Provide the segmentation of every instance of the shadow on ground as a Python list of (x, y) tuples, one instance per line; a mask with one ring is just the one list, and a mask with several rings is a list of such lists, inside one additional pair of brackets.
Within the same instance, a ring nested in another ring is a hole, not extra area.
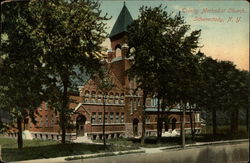
[(35, 147), (24, 147), (23, 149), (9, 148), (3, 148), (2, 151), (2, 156), (4, 161), (16, 161), (25, 160), (29, 159), (29, 160), (33, 159), (46, 158), (58, 157), (63, 156), (75, 155), (82, 154), (86, 154), (95, 152), (112, 151), (112, 147), (107, 145), (106, 149), (103, 145), (89, 144), (83, 144), (71, 143), (69, 144), (59, 144), (43, 146)]

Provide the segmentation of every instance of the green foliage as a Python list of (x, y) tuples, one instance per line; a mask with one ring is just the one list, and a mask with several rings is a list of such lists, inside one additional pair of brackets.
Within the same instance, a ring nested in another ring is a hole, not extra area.
[(200, 35), (200, 30), (194, 31), (189, 34), (190, 26), (185, 24), (184, 18), (179, 14), (173, 16), (173, 13), (169, 13), (164, 10), (167, 9), (160, 6), (155, 8), (147, 7), (142, 7), (140, 10), (140, 17), (130, 25), (128, 31), (128, 45), (135, 50), (130, 54), (134, 59), (134, 63), (129, 71), (130, 76), (136, 78), (139, 85), (142, 89), (147, 90), (160, 98), (166, 98), (169, 104), (177, 102), (181, 100), (190, 101), (190, 93), (194, 94), (194, 87), (195, 89), (194, 81), (199, 78), (198, 69), (198, 60), (193, 54), (198, 46), (198, 39)]
[(71, 102), (69, 98), (69, 90), (70, 90), (79, 85), (72, 79), (79, 78), (86, 78), (87, 74), (97, 71), (101, 66), (100, 59), (99, 59), (102, 49), (100, 45), (104, 40), (106, 35), (105, 29), (106, 29), (104, 20), (108, 20), (106, 16), (101, 16), (101, 12), (98, 2), (79, 0), (74, 1), (58, 0), (53, 0), (51, 1), (35, 1), (29, 3), (29, 11), (32, 17), (33, 23), (30, 32), (30, 37), (37, 41), (37, 45), (42, 51), (41, 61), (45, 70), (47, 77), (47, 82), (44, 84), (47, 91), (47, 102), (60, 113), (60, 123), (62, 131), (62, 142), (65, 143), (65, 128), (70, 117), (72, 110), (68, 108), (68, 103)]
[(247, 81), (249, 72), (240, 70), (239, 71), (236, 67), (232, 62), (228, 61), (219, 61), (215, 60), (210, 57), (205, 57), (203, 53), (203, 58), (200, 63), (202, 68), (203, 80), (200, 82), (204, 82), (200, 86), (200, 92), (201, 98), (199, 102), (200, 105), (209, 109), (215, 108), (227, 110), (246, 106), (247, 102), (247, 87), (248, 89)]
[(1, 107), (10, 108), (14, 115), (23, 118), (29, 114), (33, 115), (36, 108), (45, 100), (60, 113), (60, 118), (63, 135), (71, 112), (68, 108), (69, 98), (69, 91), (72, 91), (77, 85), (76, 79), (82, 81), (89, 77), (87, 74), (97, 71), (101, 67), (100, 58), (102, 47), (99, 45), (104, 41), (106, 34), (105, 20), (108, 20), (106, 16), (101, 16), (101, 12), (98, 2), (81, 0), (68, 1), (66, 0), (57, 0), (47, 1), (37, 0), (39, 1), (21, 2), (23, 3), (13, 2), (5, 4), (6, 9), (3, 15), (3, 22), (5, 37), (0, 39), (3, 40), (1, 55), (1, 95), (1, 100), (7, 105)]
[(241, 107), (245, 107), (247, 103), (247, 84), (248, 72), (246, 71), (238, 70), (232, 62), (228, 61), (219, 61), (215, 60), (210, 57), (204, 57), (201, 61), (202, 72), (203, 76), (202, 85), (200, 85), (200, 99), (199, 104), (204, 107), (208, 109), (212, 109), (213, 108), (225, 110), (232, 109), (240, 108)]
[[(40, 61), (41, 54), (41, 50), (36, 46), (36, 41), (31, 38), (29, 28), (30, 30), (30, 17), (29, 12), (27, 9), (28, 3), (26, 2), (20, 3), (15, 2), (4, 4), (3, 17), (3, 31), (5, 38), (1, 38), (3, 41), (1, 45), (2, 47), (0, 56), (1, 60), (0, 75), (0, 97), (1, 109), (4, 109), (11, 113), (13, 119), (17, 120), (18, 125), (21, 124), (24, 119), (28, 116), (31, 117), (33, 122), (35, 123), (34, 114), (36, 109), (41, 103), (44, 99), (43, 83), (44, 75), (42, 72), (43, 67)], [(18, 140), (19, 148), (22, 148), (22, 127), (23, 126), (19, 125), (18, 129), (19, 131), (19, 135)]]
[(212, 114), (213, 122), (214, 134), (216, 134), (216, 124), (217, 126), (216, 118), (218, 110), (226, 112), (227, 111), (231, 111), (231, 134), (235, 134), (238, 130), (239, 116), (239, 110), (242, 108), (247, 108), (247, 97), (248, 83), (247, 85), (248, 80), (249, 72), (240, 70), (236, 68), (236, 67), (232, 62), (228, 61), (221, 61), (215, 60), (210, 57), (205, 57), (205, 54), (200, 53), (196, 55), (198, 55), (200, 59), (200, 63), (203, 76), (203, 78), (200, 82), (199, 93), (199, 101), (196, 102), (201, 107), (209, 111), (212, 111), (213, 115)]
[(147, 7), (140, 7), (140, 16), (128, 27), (128, 44), (133, 50), (129, 56), (133, 58), (134, 63), (128, 71), (130, 78), (135, 78), (138, 84), (138, 87), (149, 94), (158, 98), (158, 112), (157, 133), (158, 137), (161, 137), (161, 123), (159, 110), (160, 104), (163, 111), (167, 105), (170, 106), (177, 103), (183, 103), (186, 105), (188, 102), (194, 104), (197, 99), (197, 82), (201, 77), (198, 61), (198, 57), (194, 55), (197, 48), (201, 30), (198, 30), (190, 32), (190, 26), (185, 23), (184, 18), (180, 14), (174, 15), (164, 10), (167, 9), (161, 6), (153, 8)]
[(38, 40), (38, 45), (43, 51), (42, 61), (46, 69), (48, 75), (49, 73), (49, 83), (45, 86), (54, 98), (49, 98), (49, 101), (52, 106), (58, 109), (63, 107), (57, 104), (62, 100), (63, 87), (67, 84), (67, 88), (76, 87), (75, 83), (71, 79), (76, 77), (81, 78), (87, 73), (93, 72), (100, 67), (99, 56), (102, 49), (100, 45), (103, 41), (105, 36), (105, 25), (104, 21), (108, 18), (100, 16), (99, 4), (96, 2), (79, 0), (70, 2), (68, 1), (61, 0), (57, 1), (47, 1), (31, 2), (29, 6), (34, 22), (31, 36)]
[(41, 54), (39, 50), (36, 46), (35, 41), (30, 38), (27, 30), (25, 29), (29, 28), (28, 23), (29, 16), (27, 16), (27, 12), (28, 12), (25, 8), (27, 7), (27, 3), (9, 3), (5, 6), (7, 11), (3, 13), (5, 18), (3, 24), (5, 28), (2, 32), (8, 36), (8, 39), (2, 43), (2, 47), (1, 54), (0, 58), (2, 59), (1, 74), (1, 83), (0, 83), (2, 100), (1, 103), (4, 108), (7, 107), (24, 113), (26, 109), (34, 109), (40, 105), (42, 98), (41, 98), (43, 94), (42, 89), (42, 78), (43, 74), (41, 74), (42, 65), (39, 59)]

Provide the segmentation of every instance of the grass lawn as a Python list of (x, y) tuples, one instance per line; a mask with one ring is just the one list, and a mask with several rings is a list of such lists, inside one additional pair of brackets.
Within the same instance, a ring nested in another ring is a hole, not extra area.
[[(212, 131), (212, 127), (210, 126), (203, 127), (202, 134), (198, 135), (196, 135), (195, 140), (191, 140), (191, 135), (186, 135), (186, 144), (190, 144), (198, 142), (207, 142), (225, 140), (242, 139), (246, 139), (248, 138), (248, 134), (246, 130), (246, 126), (241, 125), (239, 126), (239, 130), (236, 136), (232, 138), (230, 131), (230, 126), (228, 125), (225, 125), (221, 126), (217, 126), (217, 130), (218, 134), (214, 137), (213, 138)], [(168, 146), (181, 145), (181, 138), (179, 137), (162, 137), (160, 141), (158, 143), (156, 137), (146, 137), (145, 142), (145, 144), (141, 145), (140, 143), (140, 139), (131, 138), (115, 139), (106, 140), (107, 142), (108, 143), (117, 145), (121, 146), (142, 147), (150, 148), (157, 147), (163, 147)], [(98, 140), (98, 142), (103, 142), (100, 140)]]
[[(112, 139), (106, 140), (107, 143), (119, 146), (130, 146), (136, 148), (143, 147), (150, 148), (166, 146), (180, 145), (181, 144), (181, 140), (180, 137), (163, 137), (158, 143), (157, 141), (157, 137), (146, 137), (145, 142), (146, 143), (142, 145), (140, 142), (141, 142), (141, 140), (136, 138), (130, 138)], [(103, 142), (100, 140), (96, 141), (99, 142)], [(192, 142), (188, 142), (186, 143), (190, 143)]]
[(10, 138), (6, 138), (2, 136), (0, 136), (0, 144), (2, 147), (2, 156), (4, 161), (17, 161), (34, 159), (45, 158), (49, 158), (74, 155), (85, 154), (104, 152), (120, 151), (125, 150), (134, 149), (138, 149), (134, 146), (115, 146), (109, 145), (105, 149), (103, 145), (92, 144), (74, 143), (68, 143), (63, 145), (56, 141), (33, 140), (24, 140), (24, 148), (20, 150), (18, 149), (17, 148), (17, 144), (16, 139)]
[[(180, 145), (181, 141), (180, 137), (163, 137), (158, 143), (156, 137), (146, 137), (144, 146), (140, 144), (140, 139), (131, 138), (113, 139), (106, 140), (108, 145), (105, 149), (103, 145), (93, 144), (88, 144), (68, 143), (63, 145), (56, 141), (34, 140), (24, 140), (24, 148), (20, 150), (17, 149), (17, 144), (16, 139), (10, 138), (6, 138), (0, 135), (0, 144), (2, 147), (2, 156), (4, 161), (17, 161), (34, 159), (45, 158), (50, 158), (64, 156), (70, 156), (75, 155), (96, 153), (105, 152), (120, 151), (124, 150), (137, 149), (140, 147), (145, 147), (149, 148), (154, 147), (163, 147), (176, 145)], [(239, 132), (233, 139), (230, 135), (230, 131), (228, 126), (218, 126), (218, 136), (213, 137), (210, 132), (212, 131), (210, 126), (206, 126), (206, 131), (201, 134), (196, 136), (195, 141), (191, 140), (190, 135), (186, 135), (186, 144), (198, 142), (207, 142), (212, 141), (227, 140), (248, 138), (248, 135), (244, 126), (239, 126)], [(102, 140), (98, 140), (97, 142), (102, 142)]]

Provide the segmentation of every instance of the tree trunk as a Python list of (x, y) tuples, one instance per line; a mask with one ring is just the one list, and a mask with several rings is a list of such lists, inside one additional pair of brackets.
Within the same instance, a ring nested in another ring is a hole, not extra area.
[(183, 108), (182, 122), (182, 147), (185, 148), (185, 117), (186, 107), (186, 103), (184, 107), (183, 106), (182, 102), (181, 105)]
[(196, 118), (195, 117), (196, 115), (194, 111), (194, 117), (193, 121), (195, 122), (193, 122), (194, 126), (194, 130), (193, 128), (194, 132), (194, 139), (196, 135), (195, 136), (196, 126), (196, 119), (195, 121)]
[(68, 92), (67, 94), (68, 88), (68, 80), (65, 80), (65, 82), (63, 82), (64, 91), (63, 92), (63, 104), (60, 116), (61, 118), (61, 126), (62, 136), (61, 143), (64, 144), (66, 143), (66, 122), (67, 124), (66, 116), (66, 112), (68, 104)]
[(235, 117), (234, 113), (234, 109), (233, 111), (232, 109), (231, 113), (230, 117), (231, 115), (230, 128), (231, 136), (234, 136), (234, 122), (235, 124), (234, 119), (234, 115)]
[(193, 115), (192, 110), (191, 111), (191, 107), (190, 105), (189, 112), (190, 110), (189, 115), (190, 120), (191, 130), (192, 140), (194, 140), (195, 135), (194, 131), (193, 122), (193, 117), (192, 119)]
[[(162, 137), (162, 133), (163, 127), (164, 123), (163, 125), (164, 119), (164, 112), (166, 108), (166, 99), (164, 95), (161, 102), (161, 109), (160, 116), (159, 115), (160, 119), (159, 123), (160, 121), (159, 125), (160, 139)], [(160, 103), (159, 104), (160, 106)]]
[(235, 132), (238, 133), (238, 132), (239, 128), (238, 130), (239, 122), (239, 112), (238, 108), (236, 108), (235, 113)]
[(238, 132), (238, 111), (239, 113), (238, 109), (235, 109), (231, 111), (231, 126), (230, 124), (231, 128), (231, 134), (234, 138), (235, 137), (237, 132)]
[(217, 123), (216, 118), (217, 120), (216, 115), (216, 111), (214, 108), (212, 111), (212, 118), (213, 132), (213, 136), (214, 138), (217, 134)]
[(23, 148), (23, 144), (22, 131), (22, 118), (18, 116), (17, 119), (17, 123), (18, 133), (18, 137), (17, 141), (18, 145), (18, 149), (22, 149)]
[[(180, 119), (181, 125), (179, 125), (180, 127), (180, 140), (182, 143), (182, 139), (183, 127), (182, 122), (183, 124), (183, 108), (181, 104), (180, 105)], [(172, 121), (172, 123), (173, 123), (173, 122)]]
[(60, 121), (61, 125), (61, 143), (64, 144), (66, 143), (66, 128), (65, 121), (66, 117), (65, 119), (65, 114), (66, 113), (62, 112), (60, 114), (60, 119), (61, 123)]
[(104, 95), (103, 99), (104, 97), (103, 102), (103, 127), (102, 125), (103, 129), (102, 131), (103, 133), (103, 144), (106, 148), (106, 142), (105, 129), (105, 112), (106, 106), (105, 108), (106, 104), (106, 95)]
[(145, 142), (145, 130), (146, 132), (145, 125), (145, 115), (146, 103), (147, 93), (145, 92), (143, 92), (143, 101), (142, 116), (142, 129), (141, 142), (142, 146)]
[(158, 98), (157, 105), (157, 141), (159, 141), (161, 137), (161, 134), (160, 127), (161, 129), (160, 124), (161, 122), (160, 117), (160, 98)]

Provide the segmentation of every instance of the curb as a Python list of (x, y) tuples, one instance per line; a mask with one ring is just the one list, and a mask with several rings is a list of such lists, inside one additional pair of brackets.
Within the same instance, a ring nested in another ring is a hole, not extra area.
[[(79, 159), (74, 159), (77, 160), (86, 159), (90, 158), (94, 158), (105, 157), (105, 155), (108, 155), (113, 154), (113, 156), (115, 156), (127, 154), (133, 154), (137, 153), (137, 154), (141, 153), (145, 153), (145, 150), (138, 149), (136, 150), (119, 151), (111, 152), (96, 153), (92, 154), (84, 154), (80, 155), (66, 156), (61, 157), (49, 158), (40, 159), (28, 160), (19, 161), (11, 162), (9, 163), (41, 163), (46, 162), (46, 163), (63, 162), (67, 162), (66, 158), (67, 159), (70, 158), (79, 157)], [(131, 152), (133, 153), (130, 153)], [(81, 157), (83, 158), (80, 158)]]
[(113, 156), (117, 156), (127, 154), (132, 154), (145, 153), (145, 150), (127, 150), (129, 151), (124, 151), (108, 152), (102, 153), (92, 154), (82, 155), (74, 156), (66, 157), (65, 160), (66, 161), (80, 160), (94, 158)]
[[(227, 144), (233, 144), (245, 142), (249, 142), (249, 139), (242, 139), (238, 140), (231, 140), (223, 141), (211, 142), (207, 142), (196, 144), (188, 144), (184, 147), (190, 148), (188, 147), (196, 147), (205, 146), (212, 145)], [(174, 146), (163, 148), (161, 150), (176, 149), (182, 149), (184, 148), (180, 145), (176, 146)]]

